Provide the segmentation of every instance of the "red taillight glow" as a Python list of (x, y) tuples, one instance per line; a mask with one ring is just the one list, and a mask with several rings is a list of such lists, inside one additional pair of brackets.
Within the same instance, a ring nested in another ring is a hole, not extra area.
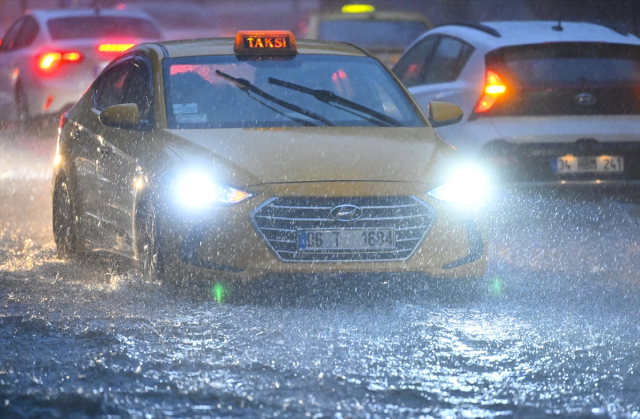
[(484, 91), (482, 97), (478, 103), (475, 110), (476, 113), (482, 113), (491, 109), (496, 102), (499, 96), (505, 93), (507, 89), (499, 75), (492, 71), (487, 71)]
[(53, 102), (54, 98), (53, 96), (48, 96), (44, 104), (44, 110), (48, 110)]
[(102, 44), (98, 45), (98, 51), (103, 52), (122, 52), (126, 51), (131, 48), (136, 44)]
[(58, 66), (62, 58), (62, 54), (58, 52), (53, 52), (51, 53), (47, 53), (42, 55), (39, 61), (39, 68), (42, 70), (52, 70)]
[(68, 117), (68, 112), (64, 112), (61, 116), (60, 118), (59, 125), (59, 130), (61, 130), (66, 122)]
[(65, 61), (71, 61), (69, 62), (79, 61), (82, 57), (80, 53), (76, 52), (67, 52), (62, 55), (62, 59)]
[(64, 62), (77, 62), (81, 60), (82, 56), (80, 53), (72, 51), (73, 52), (50, 52), (41, 54), (38, 59), (38, 68), (42, 74), (49, 74), (53, 72)]

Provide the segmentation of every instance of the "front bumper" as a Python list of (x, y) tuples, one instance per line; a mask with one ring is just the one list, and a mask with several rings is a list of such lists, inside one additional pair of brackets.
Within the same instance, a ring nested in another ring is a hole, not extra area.
[[(486, 239), (479, 220), (482, 216), (476, 211), (465, 211), (456, 210), (425, 195), (424, 185), (418, 184), (374, 182), (325, 182), (315, 183), (264, 185), (252, 189), (254, 197), (236, 206), (216, 206), (204, 214), (190, 215), (166, 208), (160, 224), (163, 245), (178, 269), (197, 275), (212, 275), (219, 278), (244, 280), (274, 274), (378, 273), (415, 272), (441, 278), (472, 277), (484, 275), (486, 262)], [(424, 235), (412, 251), (400, 258), (392, 260), (309, 260), (287, 261), (273, 248), (260, 230), (252, 221), (252, 211), (275, 197), (290, 197), (333, 198), (348, 204), (350, 199), (373, 197), (415, 197), (434, 210), (433, 221)]]

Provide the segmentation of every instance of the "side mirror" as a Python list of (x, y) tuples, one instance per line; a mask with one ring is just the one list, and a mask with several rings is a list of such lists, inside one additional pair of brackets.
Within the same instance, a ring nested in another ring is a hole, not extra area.
[(100, 120), (105, 126), (128, 129), (134, 128), (140, 124), (140, 114), (137, 105), (132, 103), (127, 103), (125, 104), (120, 104), (109, 107), (102, 111), (99, 116)]
[(432, 126), (436, 128), (455, 124), (461, 121), (464, 115), (463, 109), (451, 103), (436, 101), (430, 101), (428, 108), (428, 118)]

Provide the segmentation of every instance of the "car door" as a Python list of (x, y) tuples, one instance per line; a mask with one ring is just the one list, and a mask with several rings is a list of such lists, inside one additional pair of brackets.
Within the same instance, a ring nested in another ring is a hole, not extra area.
[(33, 16), (26, 16), (17, 38), (14, 43), (9, 62), (10, 68), (13, 68), (12, 72), (17, 75), (15, 82), (21, 91), (18, 93), (22, 95), (20, 100), (24, 101), (22, 109), (29, 115), (35, 115), (43, 112), (44, 98), (37, 97), (38, 93), (38, 89), (33, 89), (34, 82), (33, 77), (38, 77), (33, 68), (34, 60), (37, 56), (36, 50), (32, 46), (39, 33), (39, 25)]
[(9, 29), (4, 37), (0, 46), (0, 108), (13, 111), (15, 96), (15, 89), (14, 85), (18, 75), (14, 73), (15, 68), (11, 65), (15, 54), (15, 44), (26, 17), (22, 17), (15, 22)]
[(459, 77), (462, 71), (474, 50), (472, 46), (456, 38), (444, 35), (433, 35), (427, 37), (409, 51), (394, 70), (399, 77), (407, 86), (418, 103), (424, 111), (428, 113), (428, 102), (435, 100), (450, 102), (464, 108), (469, 91), (469, 87), (464, 79)]
[(112, 148), (110, 142), (104, 138), (103, 133), (104, 126), (99, 118), (100, 112), (108, 107), (121, 103), (124, 96), (125, 83), (133, 67), (130, 59), (125, 59), (113, 64), (102, 73), (92, 85), (91, 99), (89, 104), (90, 109), (84, 112), (72, 129), (72, 133), (77, 143), (83, 145), (84, 154), (77, 153), (76, 161), (77, 179), (79, 194), (82, 198), (81, 234), (89, 241), (89, 246), (95, 248), (116, 248), (118, 235), (115, 226), (108, 215), (110, 211), (109, 207), (112, 203), (110, 197), (104, 193), (104, 185), (105, 179), (101, 172), (100, 161), (110, 157)]
[(142, 154), (142, 148), (148, 128), (152, 123), (152, 78), (151, 65), (144, 57), (136, 56), (130, 60), (132, 67), (124, 86), (124, 93), (119, 103), (135, 103), (140, 111), (141, 123), (139, 127), (127, 128), (102, 126), (101, 135), (104, 140), (103, 146), (108, 148), (108, 152), (97, 161), (97, 175), (102, 202), (108, 203), (101, 207), (101, 217), (114, 227), (115, 250), (128, 256), (133, 256), (133, 222), (136, 192), (135, 187), (136, 179), (140, 172), (138, 159)]

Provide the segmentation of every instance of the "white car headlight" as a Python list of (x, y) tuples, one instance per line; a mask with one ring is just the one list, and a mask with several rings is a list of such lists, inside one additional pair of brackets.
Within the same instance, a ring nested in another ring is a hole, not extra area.
[(252, 194), (225, 185), (217, 183), (204, 173), (191, 173), (181, 177), (177, 183), (177, 197), (180, 203), (186, 207), (197, 208), (218, 204), (236, 204), (250, 197)]
[(470, 166), (458, 170), (450, 181), (429, 191), (429, 195), (441, 201), (462, 204), (472, 204), (481, 202), (487, 195), (489, 186), (487, 177), (484, 171), (477, 167)]

